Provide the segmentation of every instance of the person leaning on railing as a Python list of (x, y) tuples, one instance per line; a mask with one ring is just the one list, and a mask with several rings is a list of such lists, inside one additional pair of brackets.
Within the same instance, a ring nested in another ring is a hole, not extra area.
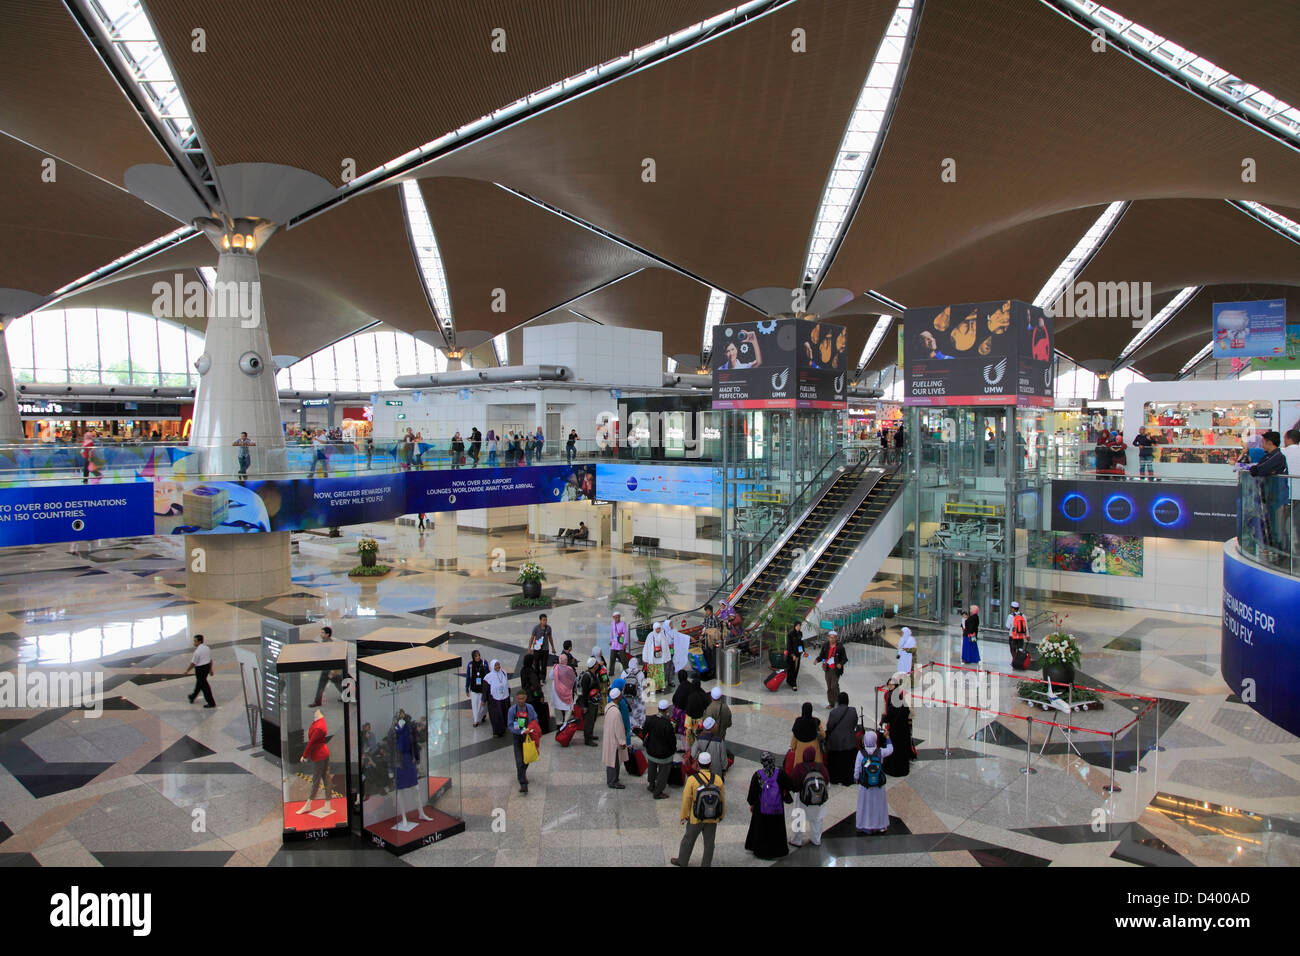
[(1265, 516), (1266, 539), (1269, 546), (1279, 550), (1286, 550), (1286, 544), (1281, 533), (1280, 518), (1289, 497), (1287, 484), (1288, 460), (1280, 448), (1281, 437), (1278, 432), (1269, 430), (1263, 434), (1262, 441), (1265, 452), (1265, 458), (1249, 468), (1249, 474), (1261, 479), (1261, 495)]

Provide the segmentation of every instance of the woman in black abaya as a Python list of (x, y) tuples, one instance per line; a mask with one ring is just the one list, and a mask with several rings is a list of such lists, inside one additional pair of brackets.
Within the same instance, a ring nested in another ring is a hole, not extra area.
[(761, 756), (761, 767), (751, 779), (747, 800), (751, 810), (751, 819), (744, 847), (760, 859), (775, 859), (788, 854), (784, 809), (784, 804), (790, 802), (794, 783), (776, 763), (774, 755), (765, 752)]

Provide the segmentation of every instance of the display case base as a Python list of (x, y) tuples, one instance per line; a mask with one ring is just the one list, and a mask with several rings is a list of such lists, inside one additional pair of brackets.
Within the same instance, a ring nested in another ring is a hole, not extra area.
[(321, 815), (321, 801), (314, 801), (316, 808), (304, 814), (297, 812), (306, 801), (296, 801), (284, 805), (284, 814), (282, 836), (282, 842), (322, 839), (350, 835), (346, 798), (340, 797), (332, 801), (331, 812), (327, 815)]
[(401, 821), (401, 815), (395, 816), (366, 828), (366, 835), (374, 845), (379, 846), (399, 856), (466, 830), (465, 822), (426, 805), (424, 813), (433, 818), (427, 822), (408, 812), (407, 819), (418, 824), (406, 833), (395, 828)]

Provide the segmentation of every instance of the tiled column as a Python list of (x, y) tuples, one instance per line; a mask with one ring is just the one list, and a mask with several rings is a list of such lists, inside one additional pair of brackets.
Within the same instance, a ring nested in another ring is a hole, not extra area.
[(458, 565), (458, 532), (457, 511), (439, 512), (435, 517), (431, 554), (437, 569), (456, 569)]
[(187, 596), (196, 599), (231, 601), (259, 600), (289, 591), (291, 583), (289, 532), (270, 533), (186, 535)]
[(16, 400), (16, 394), (8, 350), (3, 334), (3, 324), (6, 318), (0, 315), (0, 442), (15, 442), (22, 441), (24, 437)]

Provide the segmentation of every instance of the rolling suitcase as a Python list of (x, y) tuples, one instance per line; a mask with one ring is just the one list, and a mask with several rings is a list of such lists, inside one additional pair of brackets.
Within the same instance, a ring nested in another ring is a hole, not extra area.
[(648, 766), (648, 761), (644, 751), (637, 749), (633, 749), (629, 751), (629, 756), (624, 764), (624, 768), (629, 775), (638, 777), (642, 776), (646, 773)]
[(670, 769), (668, 780), (668, 784), (672, 786), (684, 786), (683, 765), (681, 761), (675, 761)]
[(764, 681), (764, 683), (768, 690), (775, 692), (782, 686), (786, 678), (786, 671), (783, 669), (777, 671)]
[(1013, 651), (1012, 658), (1012, 668), (1019, 670), (1023, 670), (1030, 669), (1031, 652), (1027, 641), (1019, 642), (1019, 648)]
[(695, 653), (689, 653), (689, 659), (691, 664), (695, 671), (703, 678), (707, 678), (709, 673), (707, 663), (703, 655)]
[(569, 746), (580, 726), (580, 722), (575, 720), (570, 720), (557, 732), (556, 739), (560, 746), (565, 747)]

